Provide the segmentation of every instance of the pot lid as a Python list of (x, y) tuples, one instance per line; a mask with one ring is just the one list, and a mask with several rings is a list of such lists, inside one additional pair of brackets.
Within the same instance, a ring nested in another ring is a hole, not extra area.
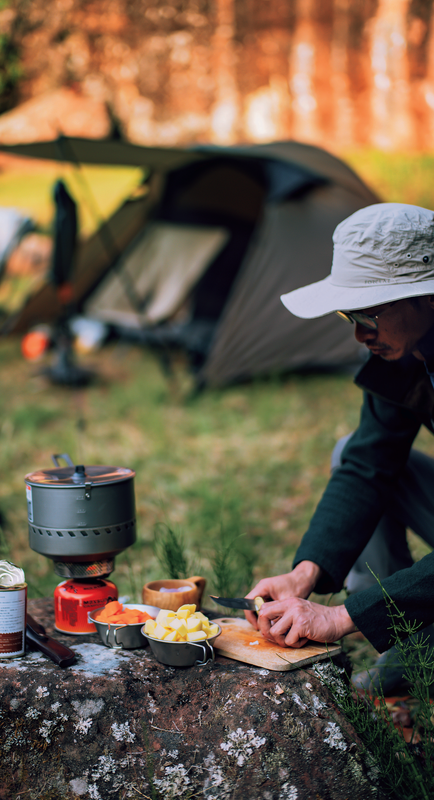
[(76, 465), (78, 466), (53, 468), (41, 470), (25, 475), (25, 483), (32, 485), (63, 488), (73, 488), (89, 482), (93, 485), (106, 485), (131, 479), (135, 476), (135, 472), (131, 469), (119, 467), (98, 465), (92, 466)]

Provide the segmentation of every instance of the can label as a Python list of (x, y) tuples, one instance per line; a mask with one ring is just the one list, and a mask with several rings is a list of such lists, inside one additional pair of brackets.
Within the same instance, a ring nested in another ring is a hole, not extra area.
[(27, 589), (25, 587), (14, 589), (0, 589), (0, 658), (9, 657), (17, 657), (25, 654), (26, 599)]
[(32, 488), (31, 486), (26, 484), (26, 494), (27, 502), (28, 514), (28, 518), (29, 522), (33, 522), (33, 505), (32, 492)]

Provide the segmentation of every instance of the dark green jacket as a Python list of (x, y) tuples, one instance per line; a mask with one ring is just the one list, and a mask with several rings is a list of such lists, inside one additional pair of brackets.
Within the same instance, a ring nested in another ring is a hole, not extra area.
[[(325, 571), (315, 590), (321, 593), (340, 591), (346, 576), (369, 540), (383, 514), (388, 494), (396, 479), (405, 467), (412, 444), (422, 423), (434, 434), (434, 391), (423, 362), (409, 356), (394, 362), (387, 362), (373, 355), (354, 380), (365, 391), (359, 426), (343, 451), (342, 466), (334, 472), (296, 554), (294, 565), (306, 559), (317, 563)], [(426, 625), (434, 620), (434, 551), (408, 569), (401, 570), (383, 581), (383, 586), (408, 619)], [(357, 626), (380, 653), (391, 645), (390, 622), (380, 586), (375, 586), (351, 596), (344, 602), (349, 614)]]

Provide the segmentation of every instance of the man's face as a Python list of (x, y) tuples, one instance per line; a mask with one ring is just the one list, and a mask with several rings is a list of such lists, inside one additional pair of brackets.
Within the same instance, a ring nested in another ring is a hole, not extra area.
[(434, 296), (415, 297), (412, 301), (406, 299), (360, 310), (367, 315), (374, 316), (381, 313), (378, 320), (378, 327), (375, 331), (356, 322), (355, 335), (357, 341), (367, 346), (372, 353), (388, 361), (393, 361), (411, 353), (421, 360), (423, 358), (417, 347), (419, 341), (434, 324)]

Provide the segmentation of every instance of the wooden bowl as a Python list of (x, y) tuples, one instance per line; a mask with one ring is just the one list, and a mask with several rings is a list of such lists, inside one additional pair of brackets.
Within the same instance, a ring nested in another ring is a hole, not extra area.
[[(195, 604), (198, 611), (200, 608), (201, 600), (206, 582), (204, 578), (199, 576), (194, 576), (187, 579), (177, 580), (173, 579), (153, 581), (144, 585), (142, 592), (143, 603), (165, 609), (177, 611), (179, 607), (185, 604)], [(169, 589), (186, 587), (190, 586), (189, 590), (176, 592), (160, 592), (160, 588), (165, 588)]]

